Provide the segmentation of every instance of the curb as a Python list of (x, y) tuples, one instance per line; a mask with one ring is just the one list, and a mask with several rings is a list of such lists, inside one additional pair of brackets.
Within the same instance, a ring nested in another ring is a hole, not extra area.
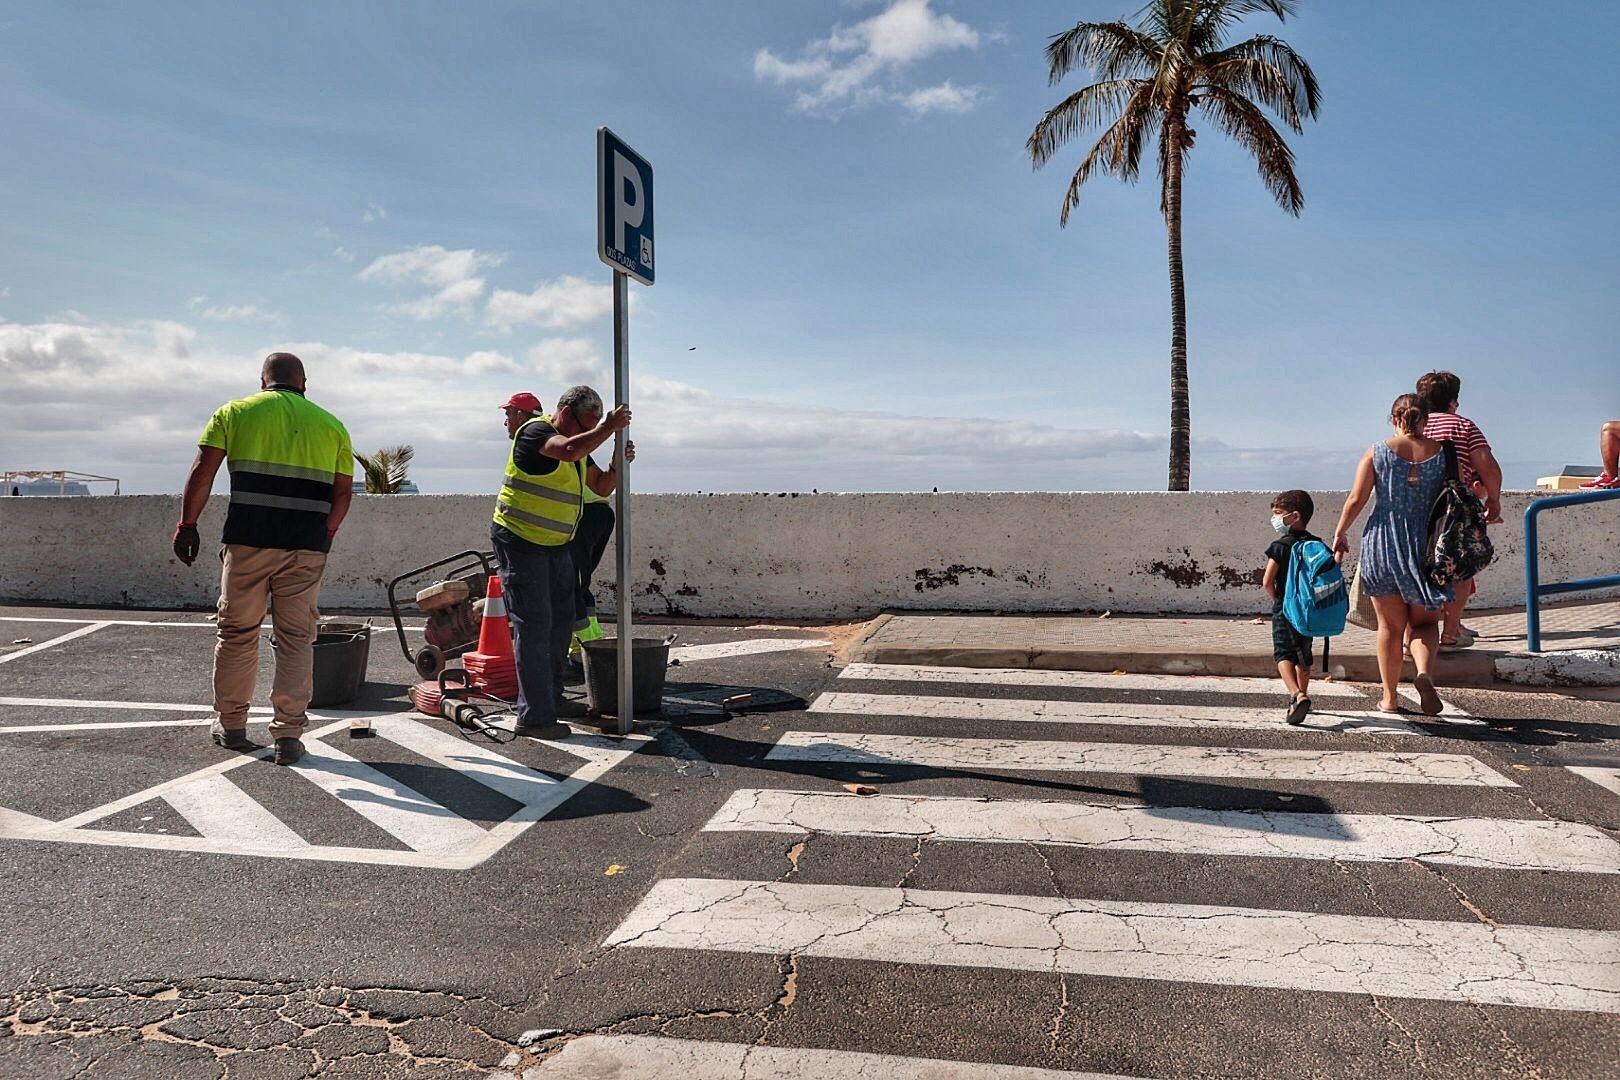
[[(1190, 650), (1182, 652), (1110, 651), (1092, 648), (1055, 646), (1035, 649), (1013, 645), (961, 646), (893, 646), (871, 641), (869, 637), (853, 644), (847, 651), (848, 662), (975, 668), (1000, 668), (1110, 672), (1117, 670), (1143, 674), (1277, 677), (1276, 665), (1268, 655)], [(1497, 663), (1489, 653), (1444, 653), (1437, 671), (1437, 679), (1446, 686), (1490, 687), (1497, 679)], [(1376, 683), (1379, 679), (1376, 656), (1364, 653), (1333, 654), (1334, 679)], [(1405, 675), (1409, 679), (1414, 670), (1408, 662)]]
[(1620, 649), (1581, 649), (1538, 653), (1515, 653), (1498, 658), (1495, 663), (1495, 675), (1503, 681), (1520, 685), (1540, 687), (1575, 686), (1588, 687), (1607, 687), (1620, 686)]

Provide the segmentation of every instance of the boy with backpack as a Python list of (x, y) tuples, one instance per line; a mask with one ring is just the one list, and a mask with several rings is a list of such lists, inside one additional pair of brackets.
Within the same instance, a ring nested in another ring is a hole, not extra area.
[(1281, 492), (1271, 502), (1271, 526), (1278, 537), (1267, 549), (1263, 585), (1273, 601), (1272, 622), (1274, 658), (1290, 700), (1285, 716), (1287, 724), (1300, 725), (1312, 708), (1308, 693), (1315, 636), (1329, 637), (1343, 632), (1349, 597), (1337, 560), (1324, 542), (1305, 530), (1315, 509), (1310, 494), (1298, 489)]

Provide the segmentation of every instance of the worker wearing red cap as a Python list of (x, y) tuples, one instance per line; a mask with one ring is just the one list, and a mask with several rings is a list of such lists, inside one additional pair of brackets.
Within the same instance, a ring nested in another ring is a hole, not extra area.
[(541, 415), (543, 411), (543, 405), (535, 395), (525, 392), (520, 392), (512, 395), (502, 406), (505, 416), (505, 426), (509, 439), (514, 438), (518, 428), (529, 420)]

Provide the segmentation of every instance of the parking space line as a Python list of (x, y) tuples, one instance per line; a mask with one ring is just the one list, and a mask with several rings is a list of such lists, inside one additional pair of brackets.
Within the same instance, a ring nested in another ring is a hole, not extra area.
[(200, 777), (169, 791), (163, 798), (200, 834), (210, 839), (277, 848), (308, 846), (308, 842), (222, 774)]
[[(153, 786), (55, 823), (58, 830), (72, 830), (105, 818), (153, 799), (166, 796), (169, 791), (206, 776), (221, 774), (250, 763), (270, 757), (274, 747), (264, 747), (256, 751), (239, 755)], [(345, 727), (349, 721), (341, 720), (307, 733), (304, 737), (307, 743)]]
[(75, 630), (13, 652), (0, 655), (0, 664), (7, 663), (42, 651), (95, 632), (111, 624), (106, 621), (92, 623)]
[(57, 623), (67, 624), (97, 622), (101, 625), (160, 627), (215, 628), (214, 622), (194, 622), (106, 619), (100, 620), (53, 617), (32, 617), (0, 615), (0, 622)]
[(381, 771), (315, 739), (306, 739), (304, 758), (292, 766), (296, 773), (414, 850), (433, 854), (451, 854), (474, 846), (485, 838), (486, 829)]

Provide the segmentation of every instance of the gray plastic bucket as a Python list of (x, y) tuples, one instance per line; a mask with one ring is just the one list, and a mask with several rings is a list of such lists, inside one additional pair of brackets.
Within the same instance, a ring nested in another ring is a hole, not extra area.
[[(661, 711), (670, 644), (662, 639), (641, 638), (632, 640), (632, 690), (633, 714), (653, 714)], [(617, 660), (618, 642), (613, 638), (603, 638), (583, 643), (583, 659), (588, 699), (592, 708), (601, 713), (619, 716)]]
[[(359, 696), (367, 674), (372, 626), (368, 623), (332, 620), (320, 622), (313, 648), (313, 690), (309, 705), (313, 708), (331, 708), (347, 704)], [(271, 644), (274, 649), (277, 643), (272, 633)]]

